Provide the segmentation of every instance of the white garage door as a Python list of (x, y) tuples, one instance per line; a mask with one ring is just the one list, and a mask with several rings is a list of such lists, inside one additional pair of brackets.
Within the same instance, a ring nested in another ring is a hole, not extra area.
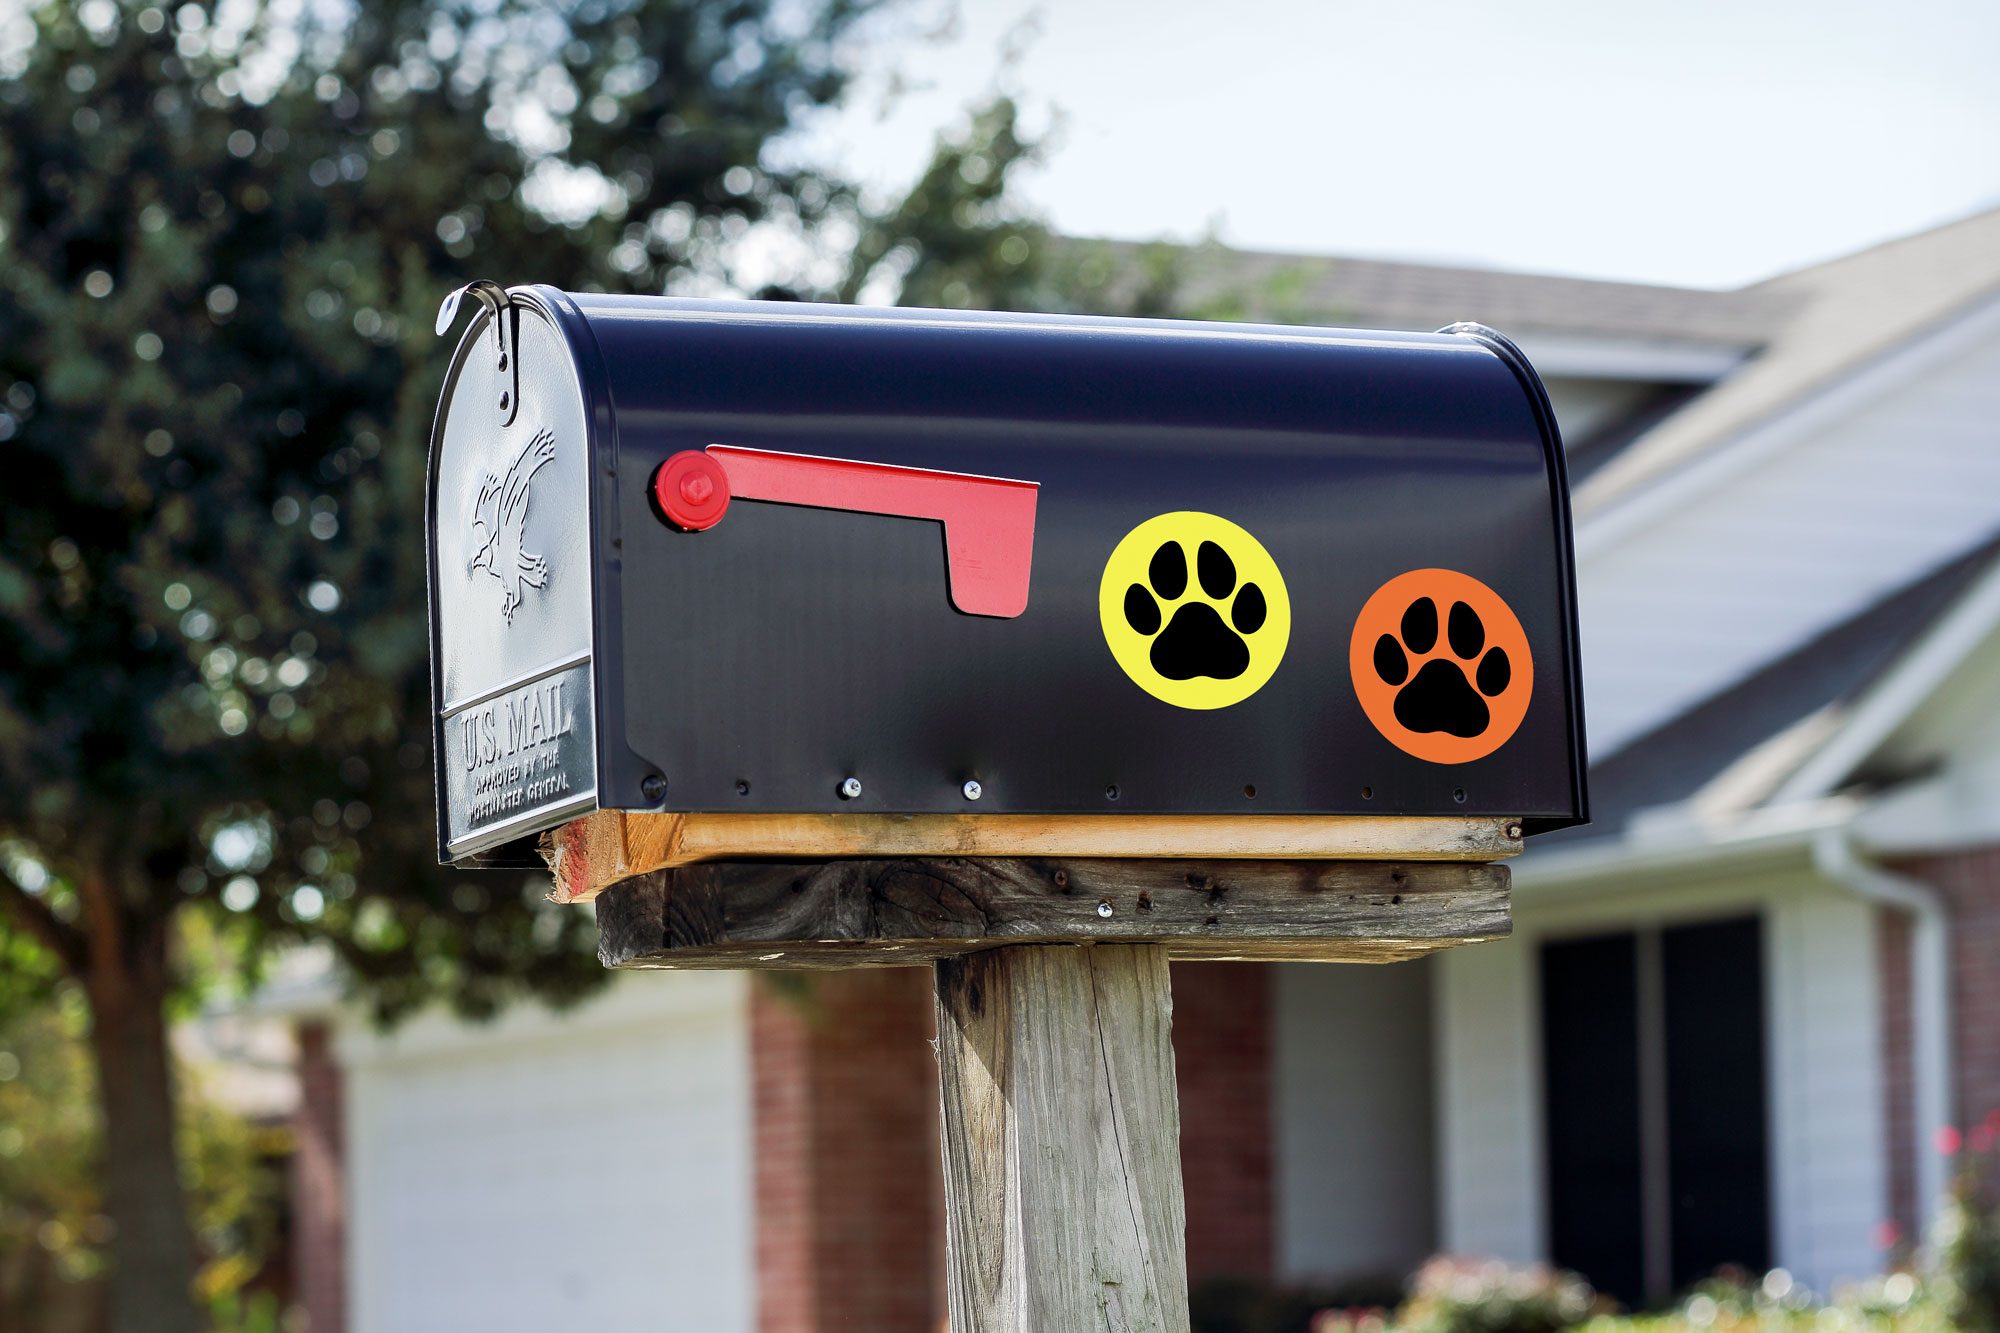
[(593, 1003), (563, 1016), (525, 1005), (484, 1026), (426, 1016), (383, 1036), (358, 1023), (342, 1035), (347, 1069), (348, 1271), (352, 1333), (543, 1332), (553, 1329), (749, 1332), (754, 1322), (747, 993), (741, 974), (680, 973), (625, 976)]

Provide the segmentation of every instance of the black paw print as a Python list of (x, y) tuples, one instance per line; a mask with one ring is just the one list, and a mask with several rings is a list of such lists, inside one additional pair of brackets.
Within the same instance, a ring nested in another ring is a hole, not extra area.
[(1504, 694), (1513, 674), (1506, 652), (1497, 646), (1483, 653), (1487, 632), (1477, 613), (1463, 602), (1453, 602), (1445, 625), (1449, 652), (1429, 657), (1411, 678), (1411, 658), (1424, 658), (1437, 646), (1439, 623), (1437, 604), (1429, 597), (1420, 597), (1403, 613), (1398, 635), (1382, 634), (1373, 648), (1373, 666), (1384, 684), (1401, 687), (1392, 706), (1397, 722), (1413, 733), (1443, 732), (1461, 738), (1474, 738), (1486, 730), (1491, 716), (1486, 699)]
[[(1268, 610), (1264, 594), (1256, 584), (1245, 582), (1238, 591), (1235, 564), (1225, 550), (1212, 540), (1199, 543), (1194, 564), (1200, 595), (1188, 595), (1163, 622), (1161, 603), (1174, 603), (1190, 592), (1188, 563), (1179, 541), (1167, 541), (1156, 551), (1149, 565), (1146, 584), (1132, 583), (1124, 597), (1125, 621), (1141, 636), (1157, 635), (1148, 654), (1152, 668), (1163, 679), (1179, 681), (1203, 676), (1226, 681), (1244, 674), (1252, 658), (1242, 635), (1254, 633), (1264, 625)], [(1220, 611), (1229, 603), (1227, 624)]]

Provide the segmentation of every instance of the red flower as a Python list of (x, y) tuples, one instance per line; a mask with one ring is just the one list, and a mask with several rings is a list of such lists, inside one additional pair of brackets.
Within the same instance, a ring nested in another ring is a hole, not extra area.
[(1901, 1242), (1901, 1228), (1894, 1219), (1884, 1219), (1876, 1225), (1874, 1235), (1877, 1248), (1884, 1251), (1892, 1250)]
[(1947, 1156), (1954, 1156), (1959, 1153), (1963, 1145), (1962, 1135), (1957, 1127), (1947, 1125), (1938, 1130), (1935, 1139), (1935, 1143), (1938, 1153)]

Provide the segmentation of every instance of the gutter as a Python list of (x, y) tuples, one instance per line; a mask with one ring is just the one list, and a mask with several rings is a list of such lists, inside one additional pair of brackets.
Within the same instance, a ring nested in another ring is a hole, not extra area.
[(1813, 840), (1823, 833), (1845, 827), (1862, 807), (1847, 797), (1834, 797), (1746, 815), (1720, 827), (1695, 820), (1651, 822), (1641, 833), (1627, 833), (1614, 839), (1541, 851), (1533, 848), (1510, 867), (1516, 900), (1538, 904), (1571, 896), (1601, 893), (1607, 881), (1616, 879), (1624, 888), (1647, 882), (1671, 883), (1755, 862), (1807, 860)]
[(1937, 1216), (1947, 1189), (1948, 1163), (1944, 1154), (1930, 1149), (1930, 1136), (1951, 1123), (1953, 1076), (1951, 1053), (1951, 978), (1949, 921), (1943, 898), (1932, 886), (1883, 868), (1860, 849), (1850, 827), (1827, 828), (1812, 838), (1814, 868), (1830, 882), (1846, 887), (1863, 898), (1912, 916), (1911, 950), (1913, 1071), (1916, 1131), (1918, 1215), (1922, 1224)]

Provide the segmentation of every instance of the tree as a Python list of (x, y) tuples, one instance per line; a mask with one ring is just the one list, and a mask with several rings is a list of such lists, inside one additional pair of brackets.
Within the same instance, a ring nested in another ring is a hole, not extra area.
[[(76, 1333), (102, 1328), (104, 1290), (93, 1278), (102, 1271), (110, 1233), (94, 1168), (98, 1133), (83, 995), (73, 986), (63, 986), (54, 1003), (15, 1012), (0, 1022), (0, 1327)], [(263, 1270), (274, 1250), (283, 1172), (268, 1154), (273, 1131), (261, 1130), (207, 1095), (197, 1078), (180, 1087), (180, 1162), (190, 1195), (190, 1211), (206, 1260), (195, 1284), (206, 1305), (253, 1305), (260, 1298), (244, 1290)]]
[(163, 1011), (180, 978), (176, 923), (196, 913), (252, 962), (275, 945), (326, 939), (386, 1015), (441, 994), (477, 1013), (524, 993), (573, 998), (598, 981), (587, 915), (548, 907), (528, 881), (439, 872), (432, 845), (422, 514), (428, 425), (448, 353), (428, 332), (440, 295), (476, 275), (632, 291), (732, 283), (737, 243), (753, 228), (798, 238), (852, 237), (823, 281), (808, 267), (767, 294), (815, 295), (885, 285), (965, 306), (1028, 297), (1038, 233), (1005, 204), (1008, 174), (1031, 155), (1003, 98), (947, 143), (910, 198), (873, 211), (849, 185), (769, 151), (790, 125), (837, 100), (850, 75), (845, 53), (875, 0), (580, 0), (571, 6), (414, 0), (327, 7), (88, 0), (39, 8), (0, 31), (0, 452), (8, 468), (0, 536), (0, 957), (34, 957), (0, 977), (18, 1001), (70, 978), (87, 999), (101, 1121), (103, 1198), (115, 1238), (109, 1296), (114, 1329), (182, 1333), (198, 1325), (187, 1291), (196, 1249), (175, 1164), (175, 1099)]

